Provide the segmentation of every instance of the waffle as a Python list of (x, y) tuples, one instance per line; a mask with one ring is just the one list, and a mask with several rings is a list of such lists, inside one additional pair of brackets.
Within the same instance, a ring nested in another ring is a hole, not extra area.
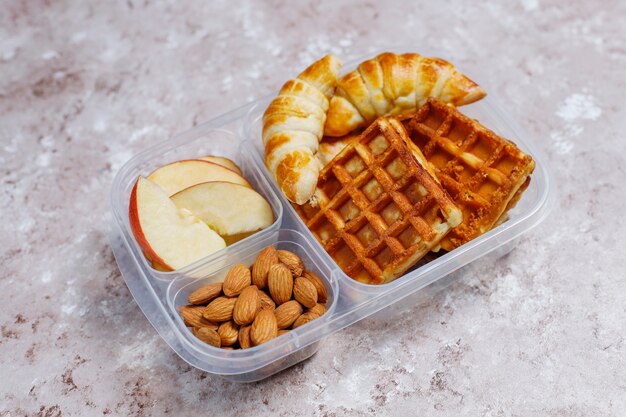
[(319, 145), (319, 148), (316, 156), (322, 165), (322, 166), (326, 166), (334, 157), (340, 153), (343, 148), (344, 148), (358, 137), (358, 134), (350, 134), (339, 138), (323, 137)]
[(302, 206), (294, 205), (297, 212), (325, 249), (347, 275), (359, 281), (370, 284), (379, 284), (391, 281), (401, 275), (434, 247), (450, 230), (461, 222), (461, 213), (446, 193), (425, 167), (426, 162), (417, 148), (411, 143), (400, 121), (381, 117), (341, 151), (322, 171), (313, 200)]
[(528, 186), (529, 176), (535, 166), (533, 159), (522, 151), (514, 144), (484, 127), (480, 123), (461, 114), (453, 107), (431, 98), (414, 115), (402, 121), (411, 139), (420, 149), (435, 171), (435, 175), (463, 213), (463, 222), (446, 236), (441, 242), (441, 247), (449, 251), (486, 232), (496, 225), (500, 219), (506, 220), (506, 211), (516, 203), (524, 189)]

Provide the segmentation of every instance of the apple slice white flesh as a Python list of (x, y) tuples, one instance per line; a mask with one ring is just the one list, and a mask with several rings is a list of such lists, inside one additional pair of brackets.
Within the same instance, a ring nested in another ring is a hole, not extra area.
[(218, 156), (213, 156), (210, 155), (198, 158), (198, 159), (214, 163), (225, 167), (234, 171), (240, 175), (243, 175), (238, 165), (231, 160), (227, 158)]
[(131, 193), (129, 212), (130, 223), (131, 229), (146, 258), (158, 269), (169, 271), (179, 269), (215, 252), (225, 247), (225, 241), (205, 223), (187, 210), (179, 209), (159, 186), (140, 176)]
[(193, 185), (209, 181), (226, 181), (246, 186), (251, 188), (250, 184), (242, 176), (231, 170), (220, 165), (211, 162), (200, 160), (183, 160), (165, 165), (152, 172), (147, 178), (159, 186), (170, 196)]
[(257, 231), (270, 226), (274, 220), (272, 209), (268, 202), (257, 192), (244, 186), (227, 182), (204, 182), (190, 187), (175, 194), (171, 198), (177, 207), (186, 209), (215, 229), (222, 237)]

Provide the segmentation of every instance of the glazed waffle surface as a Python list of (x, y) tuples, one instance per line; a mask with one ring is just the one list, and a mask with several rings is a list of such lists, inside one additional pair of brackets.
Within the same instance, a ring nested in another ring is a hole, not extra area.
[(510, 207), (514, 206), (522, 192), (528, 186), (529, 177), (535, 166), (533, 159), (518, 148), (515, 144), (487, 129), (478, 122), (460, 113), (453, 107), (431, 98), (410, 117), (402, 121), (413, 143), (417, 145), (433, 168), (442, 186), (450, 195), (463, 213), (463, 222), (442, 239), (440, 247), (449, 251), (490, 230), (506, 212)]
[(302, 206), (294, 205), (295, 209), (318, 240), (345, 273), (356, 280), (371, 284), (381, 284), (397, 278), (439, 243), (450, 230), (461, 222), (461, 213), (449, 196), (425, 167), (426, 163), (418, 149), (412, 145), (402, 124), (396, 119), (379, 118), (356, 139), (347, 146), (322, 169), (313, 201)]

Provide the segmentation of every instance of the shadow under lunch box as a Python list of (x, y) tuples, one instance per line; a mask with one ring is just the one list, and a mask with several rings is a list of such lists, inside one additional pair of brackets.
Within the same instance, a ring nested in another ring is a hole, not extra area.
[[(360, 283), (345, 275), (307, 228), (280, 191), (263, 163), (261, 136), (261, 116), (274, 95), (234, 110), (158, 144), (136, 155), (123, 166), (114, 180), (111, 191), (112, 217), (111, 245), (124, 280), (140, 308), (163, 339), (180, 357), (193, 366), (236, 382), (252, 382), (268, 377), (313, 355), (324, 337), (356, 322), (438, 281), (478, 258), (488, 256), (497, 259), (512, 250), (520, 235), (540, 223), (547, 215), (555, 198), (553, 185), (545, 157), (524, 132), (489, 96), (477, 102), (460, 108), (460, 112), (480, 121), (483, 125), (515, 143), (519, 148), (533, 157), (536, 163), (529, 187), (504, 223), (467, 243), (425, 264), (411, 269), (399, 278), (389, 283), (375, 286)], [(162, 165), (179, 160), (196, 158), (205, 155), (225, 156), (237, 163), (253, 188), (267, 199), (274, 213), (275, 221), (271, 226), (190, 265), (171, 273), (155, 270), (145, 258), (131, 231), (128, 212), (131, 191), (138, 176), (147, 174)], [(187, 303), (187, 296), (200, 286), (213, 282), (221, 282), (232, 265), (239, 263), (251, 265), (261, 249), (273, 244), (276, 248), (292, 251), (301, 257), (307, 269), (313, 271), (325, 281), (328, 291), (327, 313), (319, 318), (261, 345), (247, 349), (227, 350), (208, 345), (195, 338), (182, 320), (177, 310)], [(372, 54), (346, 63), (343, 72), (352, 70), (363, 60), (376, 55)]]

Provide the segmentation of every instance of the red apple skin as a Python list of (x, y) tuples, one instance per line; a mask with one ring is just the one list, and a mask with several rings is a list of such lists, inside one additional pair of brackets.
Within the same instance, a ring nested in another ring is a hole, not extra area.
[(129, 208), (129, 218), (131, 230), (136, 240), (143, 252), (145, 257), (151, 262), (156, 269), (167, 271), (173, 271), (173, 268), (166, 264), (164, 260), (157, 255), (149, 244), (142, 230), (138, 214), (137, 199), (137, 191), (138, 181), (137, 181), (131, 193)]

